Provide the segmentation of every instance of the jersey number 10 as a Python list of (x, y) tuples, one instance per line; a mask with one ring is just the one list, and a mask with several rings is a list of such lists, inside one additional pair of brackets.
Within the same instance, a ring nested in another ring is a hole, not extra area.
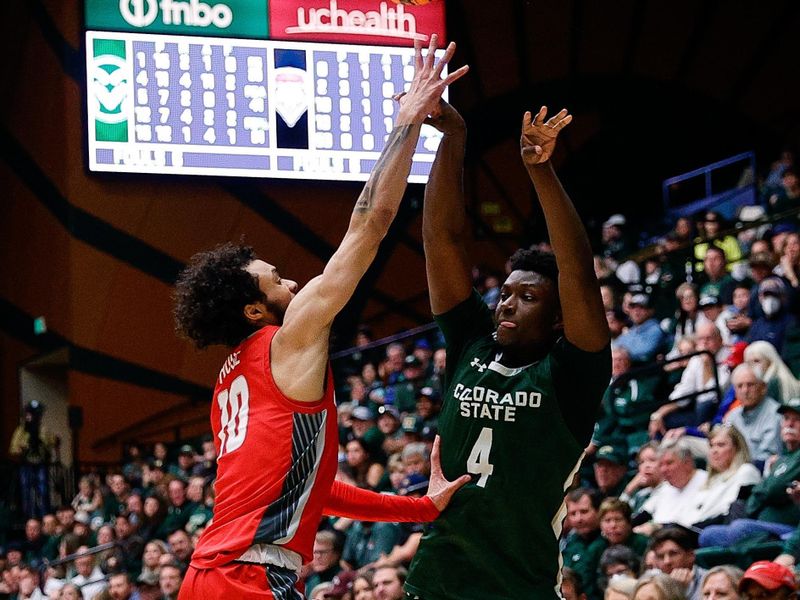
[(220, 410), (220, 429), (218, 435), (220, 440), (219, 457), (238, 449), (244, 442), (247, 430), (249, 411), (249, 390), (247, 382), (243, 375), (239, 375), (231, 383), (228, 389), (221, 391), (217, 396), (217, 400)]
[(493, 439), (493, 432), (491, 428), (487, 427), (483, 427), (471, 451), (467, 460), (467, 471), (471, 474), (481, 475), (476, 485), (480, 487), (485, 487), (489, 477), (493, 472), (494, 466), (489, 461), (489, 457)]

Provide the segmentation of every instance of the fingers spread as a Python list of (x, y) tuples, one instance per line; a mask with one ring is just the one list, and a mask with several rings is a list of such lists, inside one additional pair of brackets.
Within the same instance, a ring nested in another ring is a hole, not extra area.
[(532, 121), (532, 116), (530, 111), (526, 111), (523, 115), (522, 123), (522, 127), (525, 128), (529, 127)]
[(535, 117), (533, 121), (535, 125), (541, 125), (544, 121), (546, 117), (547, 113), (547, 106), (542, 106)]
[(416, 37), (414, 41), (415, 59), (415, 72), (419, 72), (421, 70), (423, 63), (422, 56), (421, 51), (422, 53), (422, 41)]
[(443, 80), (446, 86), (453, 82), (462, 77), (469, 71), (469, 65), (465, 65), (454, 71), (451, 73)]
[(442, 72), (444, 68), (449, 62), (452, 58), (454, 54), (456, 47), (455, 42), (450, 42), (447, 47), (444, 55), (439, 61), (434, 71), (436, 78), (440, 77)]
[(433, 63), (435, 55), (435, 51), (437, 47), (438, 40), (438, 36), (436, 34), (432, 34), (430, 40), (427, 53), (424, 60), (424, 68), (428, 70), (433, 68)]

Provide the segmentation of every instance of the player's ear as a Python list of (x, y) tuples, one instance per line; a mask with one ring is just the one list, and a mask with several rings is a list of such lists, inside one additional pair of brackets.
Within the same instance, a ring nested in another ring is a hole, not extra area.
[(243, 312), (245, 318), (252, 326), (260, 326), (268, 316), (268, 311), (265, 304), (260, 301), (245, 305)]

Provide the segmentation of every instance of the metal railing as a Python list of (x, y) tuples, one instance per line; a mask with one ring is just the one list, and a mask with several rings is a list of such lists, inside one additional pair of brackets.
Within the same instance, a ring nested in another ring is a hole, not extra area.
[(364, 345), (351, 347), (335, 353), (330, 356), (331, 361), (351, 356), (357, 353), (367, 351), (374, 348), (385, 346), (398, 341), (414, 337), (418, 335), (438, 328), (435, 322), (407, 330), (391, 336), (384, 337)]
[[(712, 176), (714, 172), (731, 165), (741, 162), (748, 162), (753, 174), (756, 172), (756, 166), (755, 153), (751, 151), (739, 154), (710, 164), (677, 176), (672, 177), (664, 180), (662, 184), (662, 196), (664, 204), (664, 209), (667, 214), (671, 210), (670, 203), (670, 190), (674, 185), (699, 177), (704, 177), (705, 199), (714, 195), (714, 189)], [(697, 198), (696, 200), (703, 200), (703, 198)]]
[[(612, 380), (608, 387), (619, 387), (631, 380), (639, 377), (665, 373), (665, 366), (690, 359), (695, 356), (705, 355), (709, 356), (716, 366), (716, 359), (714, 354), (707, 350), (703, 350), (675, 357), (671, 359), (662, 359), (640, 366), (630, 369)], [(712, 369), (714, 382), (713, 387), (700, 390), (675, 398), (665, 398), (661, 405), (665, 404), (698, 397), (698, 396), (714, 392), (717, 404), (721, 402), (722, 397), (719, 382), (718, 368)]]

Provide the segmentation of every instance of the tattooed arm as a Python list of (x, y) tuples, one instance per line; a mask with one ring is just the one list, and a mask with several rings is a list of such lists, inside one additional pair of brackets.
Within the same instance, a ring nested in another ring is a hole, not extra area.
[(415, 76), (410, 88), (401, 101), (394, 129), (389, 135), (383, 151), (355, 205), (346, 234), (322, 273), (302, 289), (289, 305), (281, 328), (274, 338), (272, 348), (272, 373), (280, 389), (291, 398), (302, 401), (314, 401), (321, 398), (326, 370), (329, 331), (334, 318), (347, 302), (372, 261), (396, 214), (407, 185), (407, 179), (422, 122), (435, 108), (446, 86), (467, 72), (465, 66), (443, 79), (440, 73), (455, 52), (455, 45), (451, 43), (441, 61), (434, 65), (436, 36), (432, 36), (427, 56), (423, 60), (419, 44), (415, 49)]

